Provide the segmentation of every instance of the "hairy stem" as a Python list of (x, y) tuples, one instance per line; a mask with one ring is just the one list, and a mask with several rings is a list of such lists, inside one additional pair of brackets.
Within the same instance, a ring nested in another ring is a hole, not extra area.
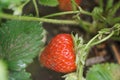
[(95, 43), (91, 45), (93, 45), (93, 46), (101, 43), (105, 41), (114, 35), (114, 31), (112, 31), (108, 36)]
[(92, 13), (89, 12), (84, 10), (80, 7), (77, 7), (80, 9), (76, 11), (72, 11), (60, 12), (56, 13), (45, 16), (42, 16), (45, 18), (58, 16), (62, 15), (71, 14), (79, 14), (77, 13), (82, 14), (83, 14), (87, 15), (92, 16)]
[(43, 18), (53, 17), (62, 15), (71, 14), (76, 14), (80, 12), (81, 11), (68, 11), (64, 12), (61, 12), (48, 15), (47, 16), (43, 16)]
[(64, 24), (75, 25), (79, 25), (79, 23), (77, 21), (73, 20), (61, 20), (53, 19), (39, 18), (26, 16), (17, 16), (3, 13), (0, 13), (0, 18), (10, 19), (14, 20), (18, 20), (31, 21), (37, 21), (50, 23), (59, 24)]
[[(114, 35), (115, 31), (113, 31), (107, 35), (107, 36), (102, 38), (100, 41), (98, 38), (101, 35), (100, 33), (95, 36), (87, 43), (83, 49), (82, 48), (80, 54), (78, 55), (80, 58), (77, 64), (77, 73), (79, 74), (77, 76), (78, 76), (78, 80), (82, 80), (83, 76), (84, 65), (86, 64), (84, 63), (88, 55), (89, 51), (92, 46), (99, 44), (109, 39), (111, 37)], [(103, 36), (105, 33), (102, 33)], [(96, 39), (98, 40), (96, 41)], [(79, 55), (80, 55), (80, 56)]]
[(89, 47), (91, 47), (91, 43), (97, 38), (99, 37), (99, 34), (98, 34), (92, 38), (86, 45), (85, 50)]
[(83, 14), (87, 15), (92, 16), (92, 13), (89, 12), (84, 10), (80, 7), (78, 7), (81, 14)]

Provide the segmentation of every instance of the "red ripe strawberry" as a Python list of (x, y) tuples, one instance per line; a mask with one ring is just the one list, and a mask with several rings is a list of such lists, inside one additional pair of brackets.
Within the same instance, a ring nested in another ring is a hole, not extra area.
[[(63, 11), (71, 11), (72, 9), (72, 5), (71, 0), (58, 0), (59, 2), (59, 9)], [(76, 4), (80, 5), (80, 4), (82, 0), (75, 0)]]
[(63, 73), (66, 73), (74, 71), (76, 68), (75, 61), (75, 57), (74, 46), (72, 36), (69, 34), (57, 34), (59, 35), (55, 36), (45, 48), (41, 54), (40, 57), (40, 62), (46, 67), (55, 71)]

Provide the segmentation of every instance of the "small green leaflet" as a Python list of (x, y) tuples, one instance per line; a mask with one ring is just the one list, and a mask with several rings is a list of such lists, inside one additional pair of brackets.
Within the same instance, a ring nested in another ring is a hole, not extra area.
[(39, 0), (39, 2), (40, 4), (45, 6), (49, 6), (53, 7), (58, 5), (58, 0)]
[(43, 39), (45, 36), (45, 31), (42, 27), (42, 24), (38, 22), (32, 22), (22, 21), (18, 21), (12, 20), (14, 21), (8, 21), (4, 24), (2, 24), (2, 27), (0, 29), (0, 53), (1, 51), (0, 55), (2, 58), (3, 59), (8, 63), (8, 66), (9, 70), (14, 71), (20, 71), (27, 67), (27, 65), (31, 63), (36, 56), (38, 56), (38, 55), (40, 51), (43, 47), (44, 43)]
[(107, 64), (99, 64), (92, 66), (92, 69), (91, 67), (87, 74), (86, 80), (120, 80), (120, 65), (119, 64), (115, 64), (111, 63), (112, 64), (105, 63)]

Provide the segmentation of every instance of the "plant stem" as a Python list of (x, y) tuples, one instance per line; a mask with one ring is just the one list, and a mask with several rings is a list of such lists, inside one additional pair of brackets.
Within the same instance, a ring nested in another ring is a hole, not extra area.
[(42, 17), (45, 18), (57, 16), (69, 14), (75, 14), (81, 12), (79, 11), (68, 11), (64, 12), (61, 12), (52, 14), (45, 16)]
[(83, 72), (84, 66), (82, 63), (80, 66), (79, 64), (78, 76), (78, 80), (82, 80), (83, 76)]
[(91, 14), (90, 12), (83, 10), (80, 6), (78, 11), (72, 11), (60, 12), (52, 14), (46, 16), (42, 16), (45, 18), (57, 16), (69, 14), (75, 14), (80, 13), (78, 14), (83, 14), (87, 15), (92, 16), (92, 12)]
[(88, 48), (89, 45), (90, 47), (101, 43), (105, 41), (110, 38), (110, 37), (114, 35), (114, 31), (112, 31), (108, 36), (100, 40), (95, 43), (94, 42), (91, 46), (91, 44), (94, 40), (100, 36), (100, 34), (98, 34), (89, 41), (86, 46), (85, 49)]
[(80, 11), (81, 14), (85, 14), (91, 16), (92, 16), (92, 13), (89, 12), (84, 10), (80, 7), (78, 7)]
[(101, 43), (105, 41), (110, 38), (110, 37), (114, 35), (114, 31), (112, 31), (108, 36), (97, 42), (91, 45), (93, 46)]
[(92, 47), (90, 46), (93, 41), (100, 36), (99, 35), (98, 33), (97, 35), (92, 38), (86, 45), (84, 49), (86, 50), (88, 47)]
[(74, 25), (78, 25), (80, 24), (76, 21), (74, 20), (63, 20), (51, 19), (39, 18), (26, 16), (17, 16), (3, 13), (0, 13), (0, 18), (10, 19), (14, 20), (18, 20), (31, 21), (37, 21), (50, 23), (59, 24), (65, 24)]
[(39, 18), (39, 12), (36, 0), (32, 0), (35, 8), (37, 18), (38, 16)]
[(27, 0), (19, 7), (22, 9), (23, 9), (23, 7), (31, 0)]
[(71, 0), (72, 7), (72, 11), (73, 9), (74, 11), (78, 9), (77, 8), (75, 0)]
[[(82, 50), (81, 52), (79, 61), (78, 62), (80, 63), (77, 63), (77, 70), (78, 76), (78, 80), (82, 80), (83, 76), (84, 65), (86, 65), (82, 62), (86, 62), (85, 61), (88, 55), (90, 47), (91, 47), (98, 44), (103, 42), (110, 38), (110, 37), (114, 35), (114, 31), (112, 31), (108, 36), (102, 39), (97, 41), (98, 42), (93, 43), (101, 34), (98, 34), (90, 40)], [(104, 34), (105, 33), (102, 34), (103, 36)]]
[(22, 8), (31, 0), (26, 0), (24, 4), (20, 5), (22, 6)]

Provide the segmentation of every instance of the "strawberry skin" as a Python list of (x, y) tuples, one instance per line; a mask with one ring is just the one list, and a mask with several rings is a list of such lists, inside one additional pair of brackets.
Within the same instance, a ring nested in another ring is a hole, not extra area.
[(74, 71), (76, 69), (75, 60), (74, 46), (72, 38), (73, 37), (69, 34), (57, 34), (59, 35), (55, 36), (45, 48), (42, 52), (40, 56), (40, 62), (46, 67), (52, 70), (63, 73), (68, 73)]
[[(71, 0), (58, 0), (59, 4), (59, 9), (63, 11), (71, 11), (72, 9), (72, 7)], [(80, 4), (82, 0), (75, 0), (76, 4), (80, 5)]]

